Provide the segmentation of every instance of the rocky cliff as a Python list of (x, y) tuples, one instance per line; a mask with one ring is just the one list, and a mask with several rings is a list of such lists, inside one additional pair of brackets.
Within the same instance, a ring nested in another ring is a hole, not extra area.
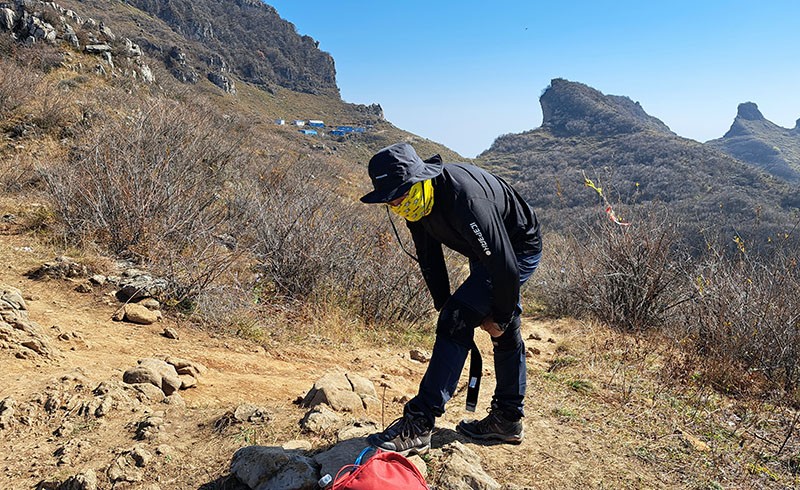
[(634, 102), (629, 97), (606, 95), (586, 85), (558, 78), (551, 81), (550, 86), (545, 90), (540, 99), (543, 115), (542, 128), (560, 136), (587, 136), (616, 135), (648, 130), (668, 134), (673, 134), (663, 122), (647, 114), (638, 102)]
[(195, 83), (202, 78), (208, 79), (228, 92), (235, 91), (230, 74), (241, 80), (269, 90), (279, 87), (306, 93), (339, 96), (334, 61), (329, 54), (318, 49), (318, 44), (312, 37), (299, 35), (293, 24), (281, 18), (274, 8), (256, 0), (130, 0), (122, 4), (114, 0), (63, 0), (60, 4), (113, 26), (115, 31), (139, 44), (148, 55), (163, 60), (174, 76), (183, 83)]
[(766, 119), (760, 111), (755, 103), (751, 102), (739, 104), (737, 115), (728, 132), (721, 138), (709, 141), (707, 144), (743, 161), (762, 169), (777, 177), (794, 182), (800, 182), (800, 119), (793, 129), (782, 128)]
[(690, 229), (730, 229), (752, 219), (759, 213), (766, 233), (775, 232), (785, 210), (800, 206), (796, 190), (762, 172), (715, 149), (674, 134), (659, 120), (649, 115), (636, 103), (625, 97), (606, 95), (586, 85), (556, 78), (540, 98), (544, 117), (542, 127), (522, 133), (501, 136), (479, 157), (513, 183), (530, 203), (540, 210), (549, 228), (566, 231), (575, 226), (576, 220), (587, 219), (597, 211), (595, 192), (583, 186), (583, 174), (602, 185), (608, 198), (626, 210), (625, 203), (636, 203), (637, 208), (656, 203), (662, 204)]

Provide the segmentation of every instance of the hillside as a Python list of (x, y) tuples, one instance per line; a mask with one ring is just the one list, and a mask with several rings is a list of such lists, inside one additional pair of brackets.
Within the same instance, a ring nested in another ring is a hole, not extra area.
[(760, 111), (755, 103), (747, 102), (739, 105), (737, 115), (728, 132), (721, 138), (706, 142), (707, 145), (718, 149), (742, 161), (746, 162), (775, 176), (794, 183), (800, 182), (800, 122), (792, 129), (783, 128), (766, 119)]
[[(332, 60), (261, 4), (240, 0), (223, 2), (64, 0), (64, 5), (28, 0), (0, 3), (0, 443), (0, 488), (73, 490), (250, 490), (315, 488), (317, 479), (352, 461), (365, 444), (363, 436), (389, 424), (417, 388), (434, 341), (435, 314), (415, 264), (400, 252), (382, 207), (361, 205), (356, 198), (367, 189), (366, 162), (377, 149), (399, 140), (411, 141), (423, 157), (438, 152), (447, 160), (461, 159), (442, 145), (392, 126), (377, 105), (350, 105), (337, 96)], [(433, 488), (501, 490), (615, 488), (790, 488), (800, 484), (797, 397), (797, 262), (787, 261), (779, 279), (750, 259), (758, 274), (739, 274), (715, 307), (697, 343), (692, 335), (699, 323), (683, 321), (685, 330), (615, 330), (587, 315), (557, 317), (542, 308), (542, 290), (556, 294), (577, 263), (592, 277), (616, 279), (619, 273), (593, 272), (603, 257), (586, 254), (567, 263), (552, 230), (598, 212), (596, 196), (582, 185), (581, 165), (615, 199), (630, 190), (636, 202), (667, 202), (699, 221), (703, 213), (748, 217), (753, 209), (767, 225), (797, 202), (791, 189), (718, 152), (681, 139), (626, 97), (609, 97), (580, 84), (558, 80), (542, 98), (548, 114), (542, 129), (499, 138), (483, 158), (514, 181), (538, 207), (548, 232), (547, 257), (526, 291), (522, 330), (528, 362), (525, 439), (520, 446), (475, 443), (453, 430), (460, 419), (483, 415), (494, 386), (491, 339), (479, 333), (475, 339), (484, 354), (484, 384), (476, 414), (464, 411), (466, 372), (433, 437), (431, 452), (415, 460)], [(710, 343), (725, 347), (735, 341), (745, 354), (780, 351), (777, 368), (748, 359), (711, 357)], [(707, 305), (717, 299), (713, 286), (691, 271), (669, 290), (704, 288)], [(322, 134), (311, 136), (274, 120), (324, 119)], [(250, 67), (248, 46), (238, 44), (251, 28), (265, 58)], [(341, 124), (363, 126), (366, 132), (333, 137), (329, 130)], [(571, 298), (550, 296), (567, 311)], [(598, 304), (622, 302), (599, 294)], [(706, 276), (725, 285), (722, 273)]]
[[(723, 229), (727, 233), (746, 233), (749, 240), (762, 233), (762, 239), (781, 231), (789, 211), (800, 206), (797, 189), (715, 149), (672, 133), (664, 123), (646, 114), (640, 105), (625, 97), (605, 95), (583, 84), (556, 78), (540, 97), (544, 116), (542, 127), (522, 133), (501, 136), (479, 158), (513, 182), (536, 208), (541, 210), (552, 229), (565, 231), (596, 211), (597, 194), (583, 186), (585, 176), (600, 184), (612, 204), (619, 204), (621, 212), (628, 217), (638, 209), (654, 204), (662, 205), (694, 235), (700, 230)], [(753, 223), (757, 218), (761, 227), (757, 233), (748, 233), (746, 223)]]

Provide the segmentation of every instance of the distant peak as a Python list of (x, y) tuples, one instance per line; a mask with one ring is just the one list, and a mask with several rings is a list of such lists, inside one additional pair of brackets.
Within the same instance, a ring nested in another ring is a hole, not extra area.
[(606, 95), (588, 85), (559, 78), (552, 80), (550, 86), (545, 89), (540, 98), (543, 116), (542, 126), (558, 134), (565, 135), (611, 135), (631, 133), (643, 130), (652, 130), (672, 134), (668, 127), (658, 119), (648, 115), (639, 103), (622, 96)]
[(739, 104), (738, 109), (737, 117), (747, 120), (761, 120), (765, 119), (763, 115), (758, 108), (757, 104), (752, 102), (747, 102)]

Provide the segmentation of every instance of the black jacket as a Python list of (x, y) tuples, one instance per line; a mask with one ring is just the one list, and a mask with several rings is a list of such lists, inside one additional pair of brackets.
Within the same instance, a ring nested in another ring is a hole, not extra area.
[(406, 221), (415, 245), (423, 277), (432, 295), (435, 308), (439, 311), (450, 296), (450, 286), (442, 249), (442, 244), (474, 261), (480, 261), (492, 276), (492, 317), (498, 323), (510, 322), (519, 299), (519, 272), (515, 254), (531, 255), (541, 252), (540, 228), (535, 213), (517, 192), (503, 180), (475, 166), (467, 164), (446, 164), (441, 175), (433, 179), (434, 205), (430, 214), (415, 222)]

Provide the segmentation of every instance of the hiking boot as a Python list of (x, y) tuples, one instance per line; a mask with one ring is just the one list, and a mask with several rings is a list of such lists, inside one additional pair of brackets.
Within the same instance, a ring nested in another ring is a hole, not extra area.
[(497, 440), (514, 444), (518, 444), (522, 442), (524, 435), (523, 425), (521, 420), (510, 420), (504, 417), (498, 409), (494, 409), (490, 411), (488, 416), (481, 420), (462, 420), (457, 426), (457, 431), (471, 438), (481, 440)]
[(414, 454), (422, 454), (428, 451), (430, 447), (431, 436), (432, 430), (428, 428), (425, 419), (413, 416), (408, 413), (394, 421), (382, 432), (370, 435), (367, 439), (367, 443), (373, 446), (384, 450), (398, 453), (404, 456), (408, 456)]

